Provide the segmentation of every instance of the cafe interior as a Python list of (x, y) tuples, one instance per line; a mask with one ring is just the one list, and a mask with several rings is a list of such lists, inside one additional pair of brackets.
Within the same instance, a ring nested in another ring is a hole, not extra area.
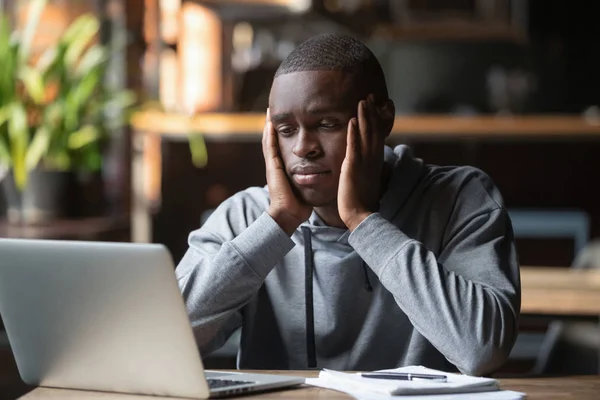
[[(0, 63), (15, 70), (0, 79), (0, 238), (157, 243), (166, 245), (176, 265), (186, 251), (188, 234), (202, 225), (218, 205), (241, 189), (266, 184), (261, 140), (271, 82), (280, 63), (300, 42), (320, 33), (350, 34), (366, 43), (379, 60), (385, 72), (389, 93), (396, 106), (395, 123), (386, 145), (407, 144), (426, 164), (475, 166), (490, 176), (501, 192), (512, 222), (521, 270), (522, 299), (518, 338), (507, 362), (494, 377), (518, 377), (600, 374), (600, 165), (600, 4), (595, 1), (543, 0), (45, 0), (0, 0)], [(18, 374), (6, 332), (0, 320), (0, 390), (15, 398), (26, 389)], [(203, 357), (204, 365), (213, 368), (235, 368), (239, 331), (221, 349)], [(16, 32), (28, 58), (10, 59), (6, 44)], [(79, 72), (71, 77), (61, 69), (71, 61)], [(62, 138), (55, 143), (43, 137), (50, 131)], [(62, 76), (61, 87), (51, 77), (56, 73)]]

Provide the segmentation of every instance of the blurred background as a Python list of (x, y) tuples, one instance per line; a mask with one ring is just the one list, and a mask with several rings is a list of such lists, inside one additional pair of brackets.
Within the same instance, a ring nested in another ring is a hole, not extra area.
[[(520, 325), (522, 333), (509, 362), (501, 374), (598, 373), (600, 345), (597, 309), (563, 311), (563, 299), (554, 295), (557, 284), (570, 280), (554, 273), (600, 267), (596, 238), (600, 237), (600, 35), (600, 3), (593, 1), (543, 0), (221, 0), (0, 0), (3, 18), (0, 33), (0, 187), (0, 237), (155, 242), (166, 244), (177, 263), (187, 249), (187, 236), (227, 197), (249, 186), (266, 184), (260, 139), (271, 81), (280, 62), (303, 40), (323, 32), (347, 33), (364, 41), (378, 57), (386, 74), (390, 95), (396, 105), (397, 117), (389, 145), (406, 143), (428, 163), (477, 166), (489, 174), (501, 190), (513, 221), (521, 264), (534, 273), (523, 281), (534, 284), (551, 278), (539, 303), (556, 304), (556, 310), (526, 309)], [(231, 366), (236, 338), (226, 348), (206, 360), (212, 366)], [(573, 280), (576, 289), (597, 297), (600, 286), (588, 287), (589, 279)]]

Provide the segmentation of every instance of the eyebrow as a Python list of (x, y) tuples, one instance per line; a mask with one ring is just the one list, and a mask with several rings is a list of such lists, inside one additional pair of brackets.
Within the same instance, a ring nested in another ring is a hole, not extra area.
[[(326, 106), (325, 107), (311, 108), (308, 109), (307, 112), (312, 115), (320, 115), (333, 113), (338, 114), (345, 113), (344, 109), (333, 106), (330, 107)], [(282, 122), (291, 117), (291, 113), (279, 113), (271, 116), (271, 122), (276, 123)]]
[(282, 113), (274, 115), (271, 118), (272, 122), (280, 122), (290, 117), (291, 114), (289, 113)]
[(345, 111), (340, 107), (336, 106), (326, 107), (313, 108), (310, 108), (306, 111), (310, 114), (315, 115), (319, 115), (331, 113), (337, 113), (335, 114), (341, 113), (345, 113)]

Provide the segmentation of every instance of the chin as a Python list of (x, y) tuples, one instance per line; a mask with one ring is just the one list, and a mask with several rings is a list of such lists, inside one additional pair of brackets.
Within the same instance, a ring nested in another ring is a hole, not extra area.
[(336, 204), (337, 200), (337, 194), (333, 196), (320, 192), (310, 189), (305, 189), (300, 191), (300, 196), (304, 202), (308, 204), (314, 208), (319, 207), (323, 207), (331, 205)]

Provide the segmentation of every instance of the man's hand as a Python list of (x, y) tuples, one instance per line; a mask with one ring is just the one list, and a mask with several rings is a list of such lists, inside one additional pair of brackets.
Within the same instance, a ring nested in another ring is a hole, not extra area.
[(352, 231), (367, 217), (378, 209), (383, 161), (384, 136), (380, 130), (379, 119), (372, 94), (367, 99), (359, 102), (358, 109), (358, 123), (355, 118), (351, 119), (348, 126), (347, 137), (346, 155), (342, 165), (338, 193), (338, 210), (340, 217), (346, 226)]
[(312, 212), (312, 207), (304, 202), (295, 195), (285, 172), (285, 168), (278, 151), (277, 135), (272, 125), (270, 118), (269, 110), (267, 110), (267, 119), (263, 132), (262, 145), (266, 168), (266, 176), (270, 198), (270, 205), (268, 211), (269, 215), (274, 219), (287, 234), (291, 236), (301, 223), (307, 220), (310, 216)]

